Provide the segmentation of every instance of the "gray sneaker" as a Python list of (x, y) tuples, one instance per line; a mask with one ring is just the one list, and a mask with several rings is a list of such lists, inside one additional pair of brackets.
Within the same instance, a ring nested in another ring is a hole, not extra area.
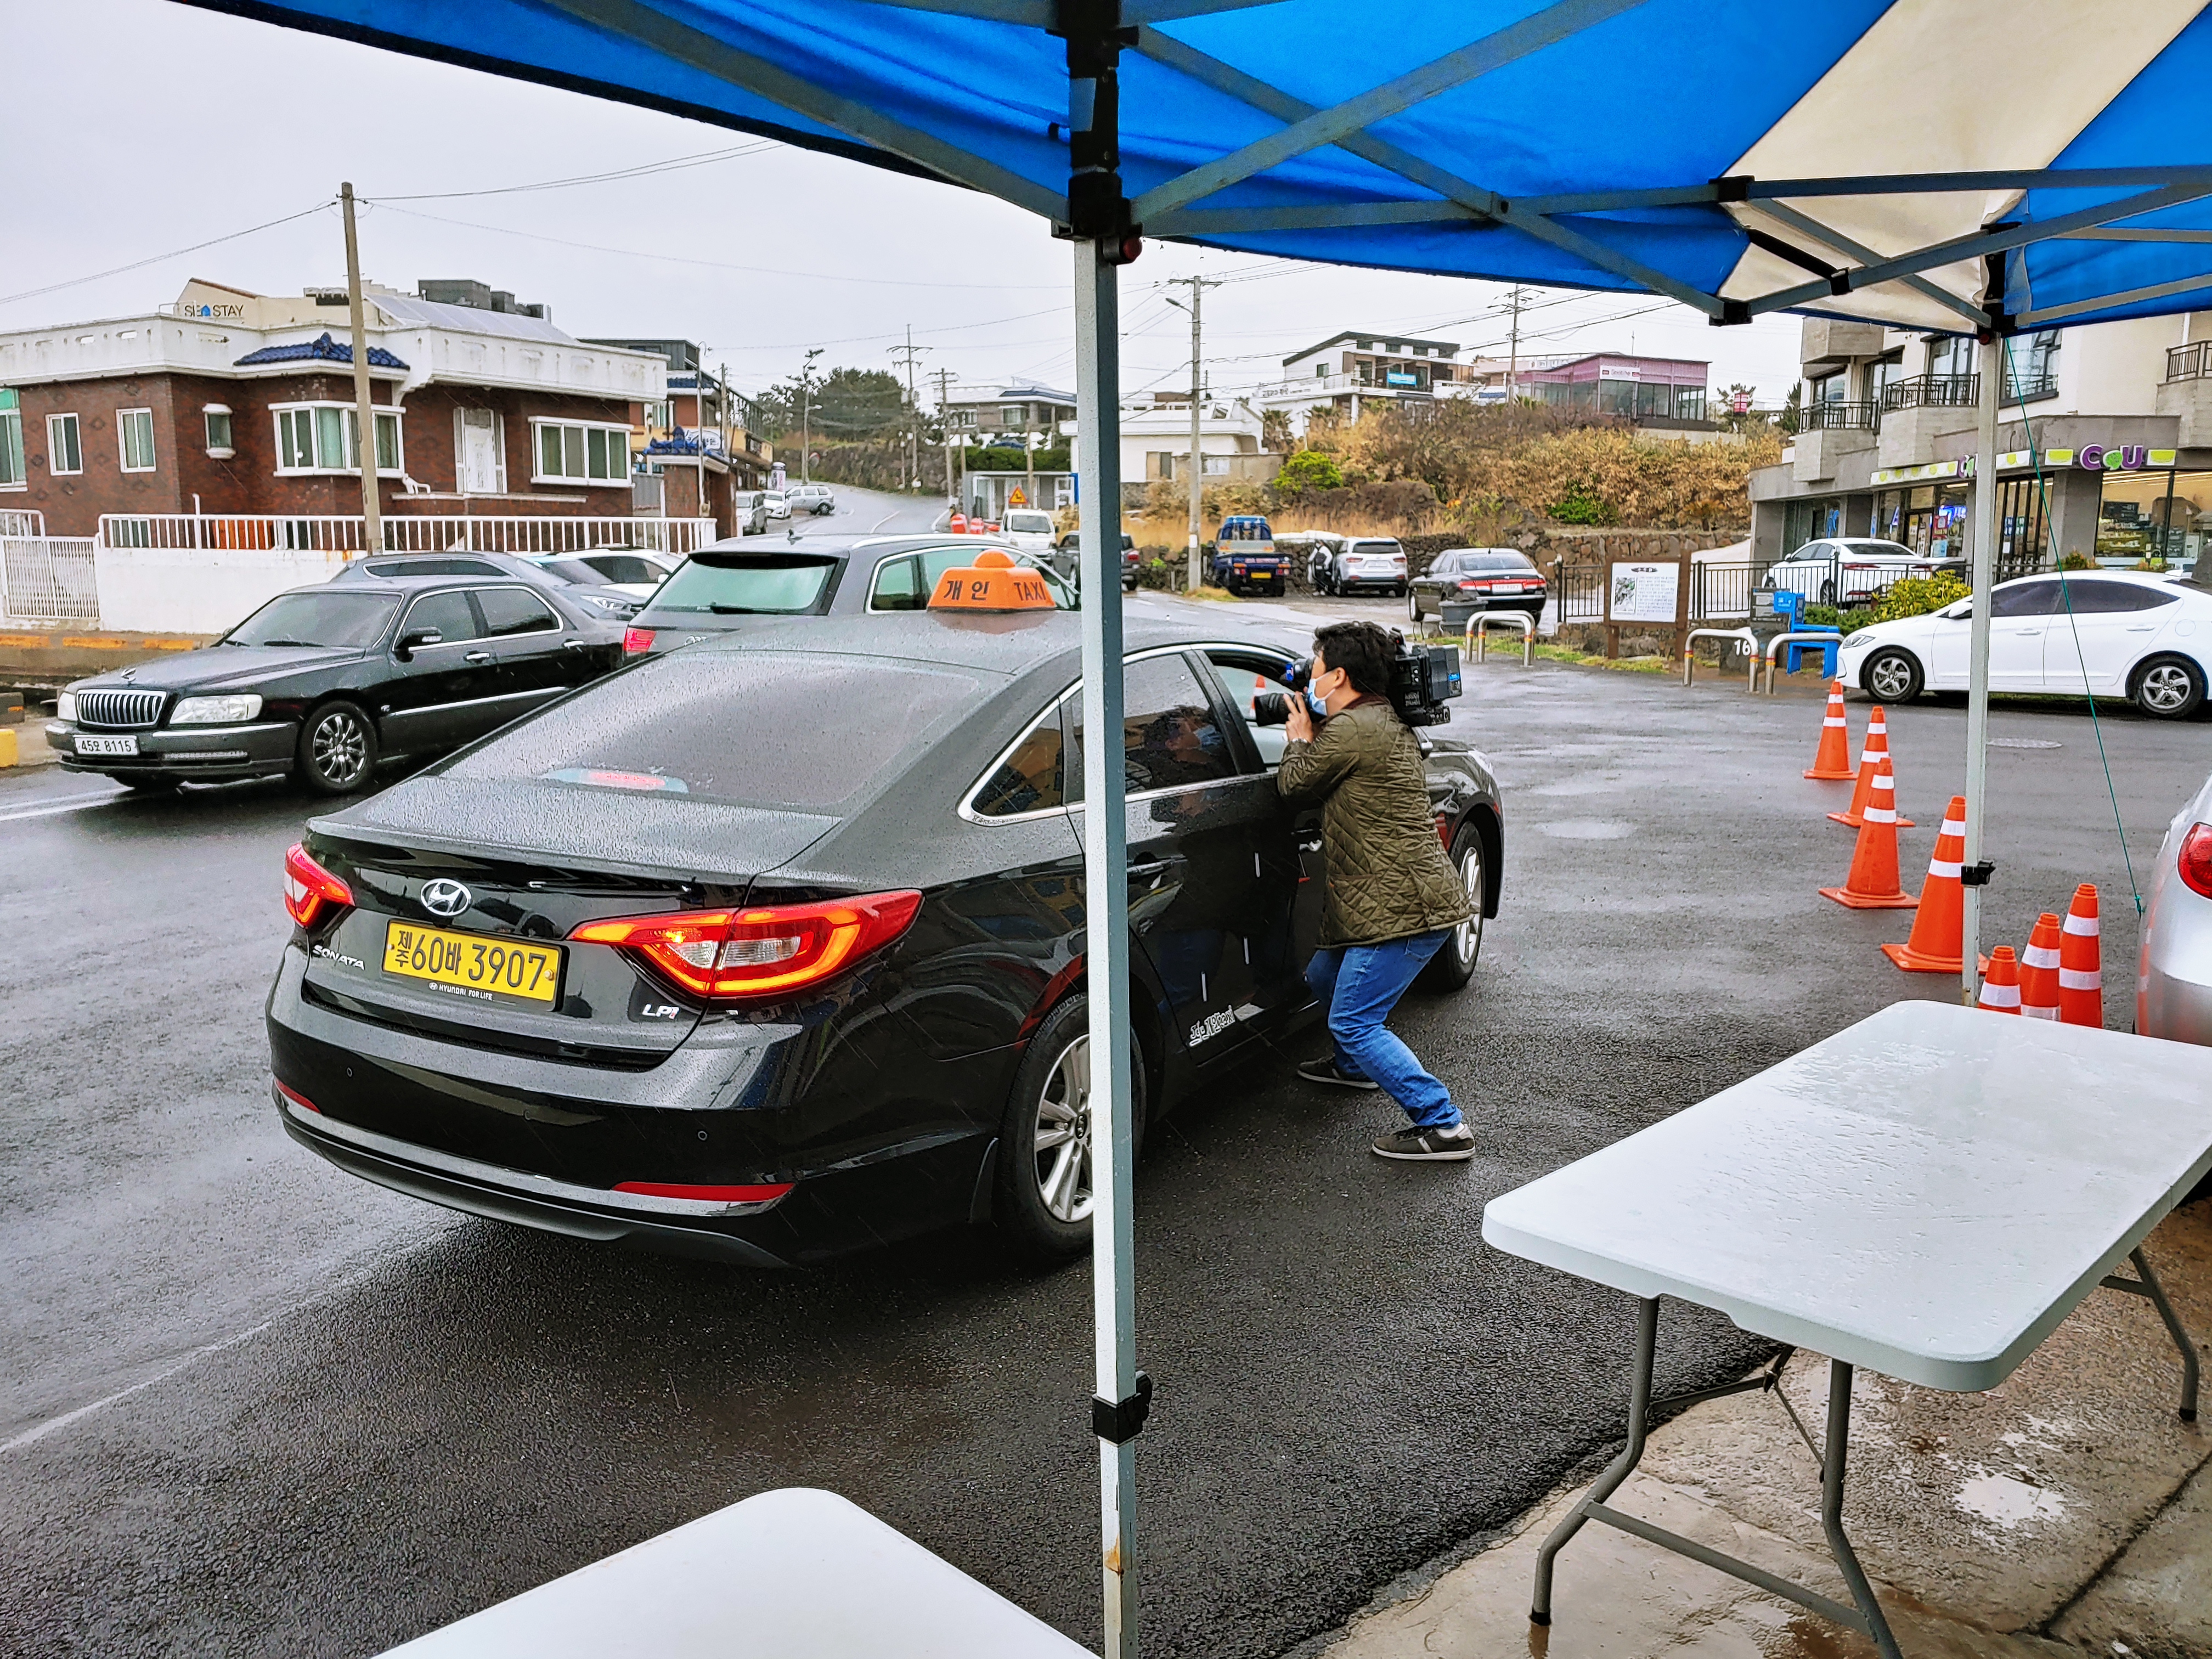
[(1379, 1085), (1365, 1077), (1355, 1077), (1341, 1071), (1332, 1055), (1299, 1063), (1296, 1069), (1297, 1075), (1305, 1080), (1363, 1091), (1376, 1091)]
[(1430, 1128), (1410, 1127), (1380, 1137), (1372, 1143), (1371, 1151), (1383, 1158), (1402, 1161), (1467, 1161), (1473, 1158), (1476, 1146), (1471, 1130), (1463, 1121), (1449, 1127)]

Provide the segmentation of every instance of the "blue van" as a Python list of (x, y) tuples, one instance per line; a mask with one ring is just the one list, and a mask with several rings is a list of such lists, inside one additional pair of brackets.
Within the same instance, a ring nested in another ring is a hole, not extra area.
[(1269, 592), (1279, 595), (1287, 592), (1287, 556), (1277, 552), (1270, 525), (1264, 517), (1255, 515), (1231, 515), (1223, 520), (1212, 555), (1208, 574), (1212, 583), (1234, 594)]

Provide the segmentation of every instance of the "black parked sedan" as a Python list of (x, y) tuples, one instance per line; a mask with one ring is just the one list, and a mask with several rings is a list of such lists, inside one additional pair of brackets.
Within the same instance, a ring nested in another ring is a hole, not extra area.
[(737, 538), (724, 539), (696, 552), (653, 593), (624, 632), (624, 650), (630, 654), (655, 654), (716, 635), (754, 629), (769, 618), (800, 616), (841, 616), (922, 611), (945, 571), (970, 565), (977, 553), (995, 547), (1024, 566), (1040, 569), (1060, 608), (1075, 607), (1075, 588), (1042, 559), (998, 538), (941, 532), (892, 536), (789, 535), (769, 544)]
[[(990, 1220), (1023, 1249), (1049, 1258), (1088, 1246), (1091, 1190), (1076, 617), (922, 615), (779, 624), (649, 659), (310, 828), (287, 860), (286, 901), (296, 927), (267, 1007), (276, 1109), (295, 1139), (360, 1176), (455, 1208), (582, 1237), (629, 1242), (763, 1266), (817, 1260), (944, 1225)], [(1318, 816), (1281, 806), (1270, 773), (1284, 731), (1249, 724), (1252, 699), (1289, 661), (1281, 649), (1143, 623), (1128, 629), (1124, 732), (1139, 1126), (1311, 1012), (1303, 973), (1321, 909)], [(1502, 827), (1496, 783), (1480, 754), (1437, 738), (1428, 759), (1437, 826), (1481, 912), (1430, 966), (1431, 989), (1464, 985), (1498, 901)]]
[(77, 682), (65, 690), (45, 735), (67, 771), (103, 773), (139, 790), (169, 790), (182, 783), (292, 775), (315, 793), (342, 795), (368, 785), (384, 760), (443, 754), (603, 674), (621, 662), (620, 629), (571, 609), (561, 596), (517, 582), (417, 576), (390, 579), (368, 588), (330, 584), (281, 593), (210, 647)]
[(1426, 572), (1407, 586), (1409, 619), (1418, 626), (1427, 615), (1437, 615), (1447, 632), (1462, 630), (1474, 614), (1492, 611), (1523, 611), (1534, 623), (1540, 619), (1548, 592), (1547, 581), (1527, 555), (1510, 548), (1449, 550), (1437, 555)]

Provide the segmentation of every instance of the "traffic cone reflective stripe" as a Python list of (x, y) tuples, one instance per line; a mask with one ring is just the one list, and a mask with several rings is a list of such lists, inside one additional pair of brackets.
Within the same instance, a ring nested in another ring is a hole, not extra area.
[(1842, 681), (1832, 680), (1814, 766), (1803, 775), (1806, 779), (1829, 781), (1854, 779), (1856, 771), (1851, 764)]
[(1896, 967), (1907, 971), (1960, 975), (1963, 969), (1962, 946), (1963, 891), (1961, 879), (1966, 823), (1964, 796), (1954, 796), (1948, 806), (1921, 891), (1919, 908), (1907, 944), (1881, 946)]
[(1877, 769), (1855, 849), (1850, 874), (1844, 887), (1820, 889), (1821, 895), (1852, 908), (1915, 908), (1920, 900), (1902, 891), (1899, 883), (1893, 781), (1887, 756), (1877, 757)]
[[(1871, 792), (1875, 758), (1888, 755), (1885, 709), (1877, 705), (1871, 708), (1852, 801), (1847, 811), (1826, 814), (1829, 818), (1856, 830), (1860, 825)], [(1898, 819), (1899, 827), (1915, 827), (1911, 820)]]
[(2016, 958), (2011, 947), (2000, 945), (1991, 951), (1988, 974), (1983, 983), (1977, 1003), (1983, 1009), (2001, 1013), (2018, 1015), (2021, 1012), (2021, 997)]
[(2021, 959), (2020, 991), (2022, 1013), (2027, 1017), (2055, 1021), (2059, 1019), (2061, 919), (2054, 913), (2044, 913), (2038, 920)]
[(2078, 886), (2062, 928), (2058, 975), (2058, 1014), (2062, 1022), (2101, 1028), (2104, 1024), (2098, 896), (2094, 885), (2084, 883)]

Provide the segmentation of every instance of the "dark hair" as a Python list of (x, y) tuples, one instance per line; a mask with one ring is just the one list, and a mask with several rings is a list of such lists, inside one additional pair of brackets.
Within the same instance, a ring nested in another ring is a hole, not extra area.
[(1325, 668), (1344, 671), (1356, 692), (1380, 694), (1389, 690), (1392, 664), (1396, 653), (1389, 634), (1372, 622), (1331, 623), (1316, 631), (1315, 648)]

